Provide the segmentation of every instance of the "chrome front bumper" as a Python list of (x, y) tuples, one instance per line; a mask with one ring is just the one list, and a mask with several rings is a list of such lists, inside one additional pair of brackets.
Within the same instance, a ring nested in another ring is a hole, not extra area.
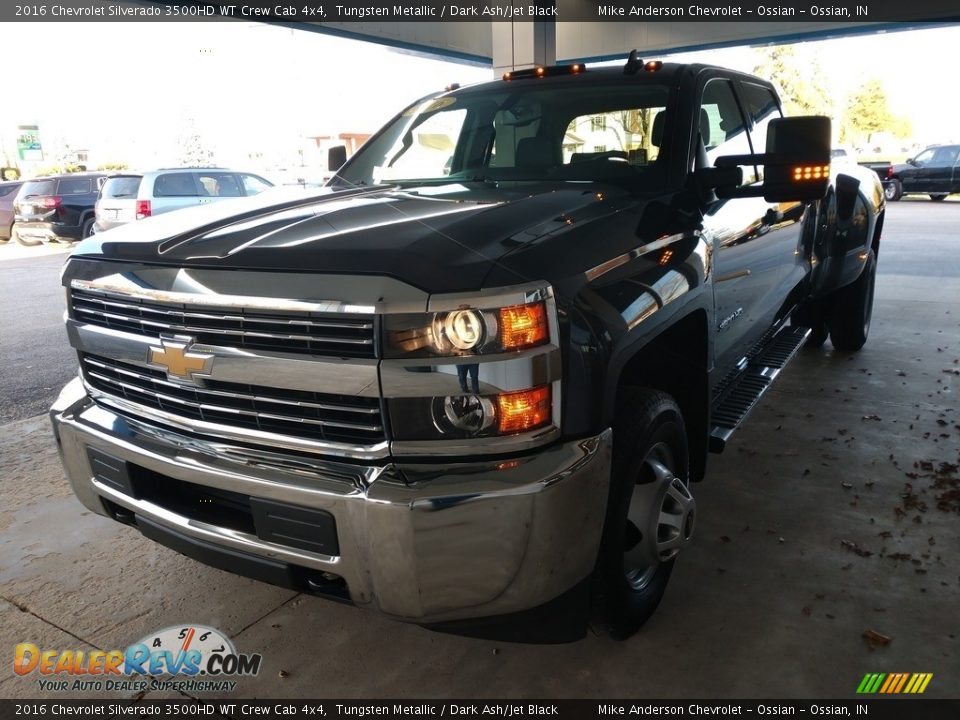
[[(50, 413), (68, 479), (81, 502), (93, 512), (110, 517), (104, 499), (133, 513), (139, 518), (198, 543), (344, 578), (352, 602), (410, 622), (434, 622), (505, 614), (535, 607), (562, 595), (590, 574), (596, 559), (606, 507), (610, 471), (611, 431), (586, 439), (562, 443), (509, 461), (487, 460), (466, 463), (392, 462), (353, 464), (268, 452), (197, 439), (126, 418), (93, 403), (78, 379), (65, 387)], [(134, 465), (180, 481), (327, 512), (335, 518), (340, 555), (325, 555), (262, 540), (251, 534), (186, 517), (150, 501), (135, 498), (95, 478), (87, 453), (90, 447)]]

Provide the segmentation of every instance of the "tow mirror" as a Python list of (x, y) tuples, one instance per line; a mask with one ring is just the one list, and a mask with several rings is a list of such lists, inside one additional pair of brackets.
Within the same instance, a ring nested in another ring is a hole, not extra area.
[(327, 167), (328, 171), (333, 172), (337, 171), (346, 163), (347, 157), (346, 147), (342, 145), (338, 145), (329, 148), (327, 155)]
[(774, 119), (767, 125), (766, 152), (762, 154), (719, 157), (716, 161), (716, 168), (729, 168), (744, 165), (764, 166), (763, 184), (729, 189), (722, 193), (722, 197), (741, 197), (760, 196), (770, 202), (812, 201), (823, 197), (826, 193), (830, 179), (831, 120), (824, 116), (806, 116)]

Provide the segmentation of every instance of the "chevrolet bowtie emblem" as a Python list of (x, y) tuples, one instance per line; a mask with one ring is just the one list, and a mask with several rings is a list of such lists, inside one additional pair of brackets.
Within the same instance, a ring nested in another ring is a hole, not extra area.
[(149, 347), (148, 362), (153, 366), (161, 368), (167, 373), (168, 379), (176, 381), (196, 384), (198, 375), (208, 376), (214, 359), (212, 354), (191, 351), (189, 348), (193, 345), (194, 339), (186, 336), (175, 336), (171, 338), (160, 338), (161, 347)]

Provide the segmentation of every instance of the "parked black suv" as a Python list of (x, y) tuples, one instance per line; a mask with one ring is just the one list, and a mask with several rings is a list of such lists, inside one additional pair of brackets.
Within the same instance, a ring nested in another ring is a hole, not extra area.
[(26, 181), (20, 189), (14, 202), (15, 221), (14, 230), (19, 243), (29, 246), (37, 245), (44, 241), (63, 241), (72, 242), (90, 236), (94, 221), (94, 207), (100, 188), (108, 176), (106, 173), (76, 173), (37, 178)]

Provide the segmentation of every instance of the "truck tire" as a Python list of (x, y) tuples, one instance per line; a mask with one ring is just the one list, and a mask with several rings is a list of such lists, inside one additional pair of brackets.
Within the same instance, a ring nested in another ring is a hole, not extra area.
[(614, 442), (610, 491), (605, 523), (594, 579), (594, 625), (614, 638), (624, 639), (634, 634), (652, 614), (662, 598), (678, 552), (691, 542), (695, 515), (695, 502), (689, 492), (687, 439), (683, 418), (675, 401), (665, 393), (651, 389), (627, 388), (621, 395), (614, 430)]
[(791, 314), (791, 325), (811, 328), (811, 333), (805, 343), (805, 347), (812, 349), (818, 349), (825, 343), (829, 335), (829, 331), (826, 308), (823, 302), (818, 300), (809, 300), (796, 307)]
[(929, 195), (930, 199), (937, 202), (945, 200), (949, 193), (935, 193)]
[(834, 295), (829, 320), (831, 342), (837, 350), (847, 352), (858, 351), (866, 342), (871, 320), (874, 295), (876, 268), (876, 256), (871, 249), (859, 278), (851, 284), (841, 289)]
[(894, 180), (884, 183), (883, 187), (885, 198), (889, 201), (896, 201), (900, 200), (903, 194), (902, 190), (902, 186), (899, 180)]
[(81, 231), (81, 239), (86, 239), (94, 234), (93, 227), (95, 222), (95, 218), (90, 218), (83, 223)]

